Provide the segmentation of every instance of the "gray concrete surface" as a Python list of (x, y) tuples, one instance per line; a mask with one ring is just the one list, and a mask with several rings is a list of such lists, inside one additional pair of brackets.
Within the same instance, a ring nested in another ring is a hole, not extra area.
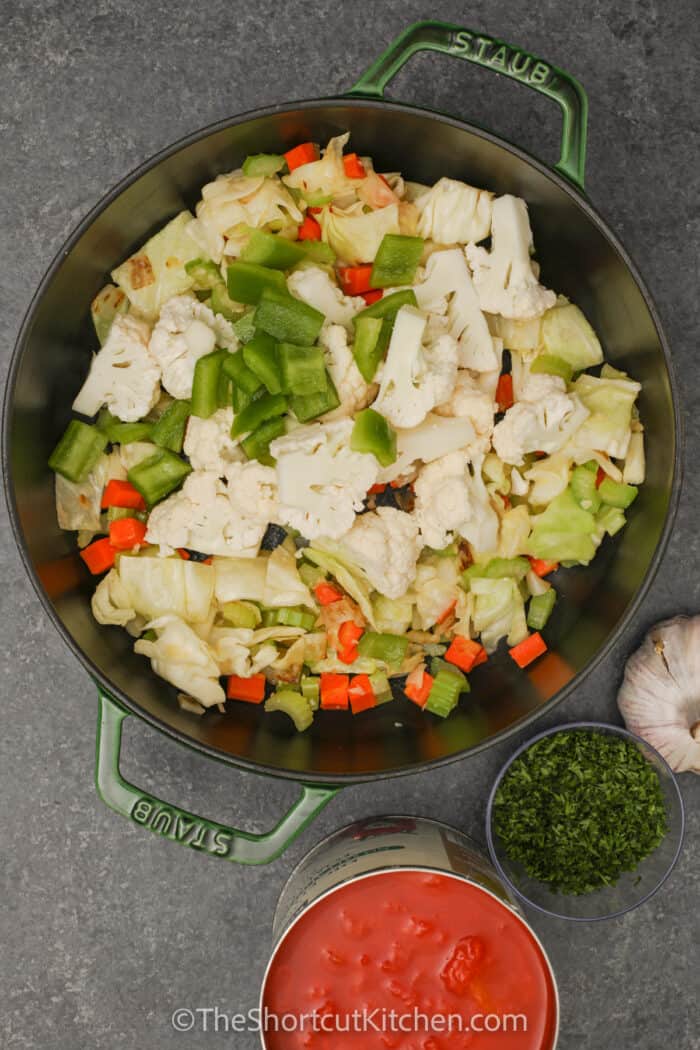
[[(199, 126), (256, 106), (343, 90), (405, 24), (427, 15), (457, 20), (521, 44), (579, 75), (591, 98), (588, 193), (637, 258), (658, 304), (672, 344), (683, 396), (688, 470), (675, 534), (648, 600), (613, 655), (554, 716), (615, 718), (614, 696), (624, 657), (649, 624), (676, 611), (699, 611), (699, 494), (694, 467), (700, 454), (699, 400), (695, 385), (700, 328), (697, 305), (700, 216), (698, 25), (694, 0), (571, 3), (492, 0), (346, 4), (317, 0), (295, 3), (153, 0), (149, 3), (3, 0), (0, 4), (0, 242), (2, 246), (0, 353), (6, 368), (20, 318), (46, 265), (72, 227), (115, 181), (162, 146)], [(121, 820), (98, 802), (92, 784), (95, 687), (50, 626), (21, 568), (6, 517), (2, 517), (2, 697), (3, 929), (0, 938), (0, 1043), (9, 1050), (128, 1050), (257, 1045), (257, 1036), (174, 1032), (169, 1018), (176, 1007), (245, 1010), (254, 1005), (268, 949), (272, 908), (290, 867), (322, 834), (359, 815), (399, 810), (438, 816), (480, 836), (486, 788), (512, 743), (436, 773), (347, 790), (284, 858), (265, 870), (241, 870), (176, 847)], [(689, 1050), (700, 1047), (696, 1009), (700, 781), (688, 775), (681, 779), (689, 816), (686, 848), (671, 881), (652, 902), (616, 922), (574, 928), (562, 922), (534, 919), (559, 975), (563, 1010), (562, 1050)], [(210, 764), (138, 724), (128, 724), (124, 771), (138, 783), (207, 815), (262, 830), (293, 796), (293, 789)], [(553, 107), (520, 88), (444, 58), (422, 54), (395, 80), (393, 95), (477, 120), (546, 157), (555, 156), (559, 120)]]

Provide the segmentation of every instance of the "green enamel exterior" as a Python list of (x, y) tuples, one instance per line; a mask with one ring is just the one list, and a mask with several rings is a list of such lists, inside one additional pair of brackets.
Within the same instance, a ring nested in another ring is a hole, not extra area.
[(123, 722), (129, 714), (111, 697), (100, 688), (96, 757), (96, 784), (99, 796), (114, 811), (164, 838), (212, 856), (243, 864), (254, 865), (266, 864), (281, 855), (334, 796), (339, 789), (320, 785), (303, 784), (299, 799), (269, 832), (253, 834), (204, 818), (166, 802), (126, 781), (119, 770)]
[(437, 21), (420, 21), (408, 27), (361, 77), (348, 93), (352, 96), (382, 98), (386, 86), (414, 53), (424, 50), (431, 50), (459, 58), (512, 78), (556, 101), (561, 108), (563, 116), (561, 154), (555, 169), (583, 191), (584, 181), (588, 106), (585, 91), (575, 78), (549, 63), (503, 41), (456, 25)]

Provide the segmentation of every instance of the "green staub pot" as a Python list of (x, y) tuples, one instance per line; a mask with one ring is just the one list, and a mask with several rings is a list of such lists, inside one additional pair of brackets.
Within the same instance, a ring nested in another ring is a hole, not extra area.
[[(644, 596), (659, 561), (671, 527), (680, 480), (679, 425), (668, 347), (652, 302), (628, 254), (588, 202), (583, 192), (587, 112), (586, 94), (573, 77), (525, 51), (458, 26), (429, 21), (409, 26), (345, 96), (284, 104), (234, 117), (192, 134), (155, 156), (110, 191), (73, 233), (48, 270), (24, 320), (12, 362), (4, 409), (4, 475), (17, 543), (32, 581), (53, 622), (96, 681), (99, 696), (97, 787), (106, 804), (143, 827), (208, 854), (252, 865), (277, 857), (343, 785), (422, 770), (470, 755), (530, 723), (562, 699), (610, 650)], [(401, 699), (359, 717), (322, 711), (306, 734), (292, 734), (283, 715), (270, 717), (248, 704), (225, 716), (212, 711), (202, 718), (180, 710), (171, 687), (151, 673), (148, 662), (134, 654), (126, 631), (98, 626), (88, 605), (94, 585), (78, 559), (73, 537), (57, 528), (53, 502), (53, 477), (45, 463), (68, 419), (70, 406), (86, 372), (94, 343), (89, 306), (109, 271), (180, 210), (194, 205), (202, 185), (254, 153), (279, 153), (304, 140), (324, 142), (348, 129), (354, 151), (374, 156), (378, 170), (401, 170), (408, 178), (430, 184), (445, 175), (528, 199), (544, 282), (577, 301), (601, 335), (608, 359), (643, 383), (640, 408), (647, 435), (648, 479), (631, 510), (628, 527), (604, 547), (590, 568), (567, 572), (552, 627), (551, 651), (529, 671), (521, 672), (505, 654), (474, 673), (470, 698), (444, 723)], [(296, 780), (301, 784), (301, 798), (271, 832), (256, 836), (195, 816), (128, 783), (118, 771), (122, 724), (131, 713), (201, 753), (239, 769)], [(471, 62), (517, 81), (557, 102), (563, 114), (561, 157), (553, 169), (482, 128), (448, 116), (384, 99), (385, 86), (415, 52), (428, 49)]]

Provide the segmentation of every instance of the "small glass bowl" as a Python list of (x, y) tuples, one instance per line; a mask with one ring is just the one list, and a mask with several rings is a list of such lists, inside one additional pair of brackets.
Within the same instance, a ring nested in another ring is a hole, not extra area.
[[(653, 896), (666, 880), (675, 866), (682, 847), (685, 824), (684, 806), (675, 776), (663, 757), (644, 740), (625, 729), (610, 724), (593, 722), (575, 722), (554, 727), (535, 736), (522, 745), (507, 761), (496, 778), (489, 797), (486, 816), (486, 829), (489, 852), (494, 865), (505, 882), (522, 901), (549, 916), (582, 922), (614, 918), (632, 910)], [(501, 782), (513, 762), (539, 740), (556, 733), (584, 730), (621, 737), (633, 742), (657, 771), (666, 806), (668, 830), (660, 845), (631, 872), (624, 872), (615, 885), (580, 895), (568, 895), (552, 892), (547, 885), (527, 875), (519, 864), (510, 861), (493, 827), (493, 812), (494, 800)]]

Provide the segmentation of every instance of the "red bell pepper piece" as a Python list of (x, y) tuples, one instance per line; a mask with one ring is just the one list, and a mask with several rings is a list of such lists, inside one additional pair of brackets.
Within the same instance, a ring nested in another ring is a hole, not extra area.
[(136, 518), (131, 517), (115, 520), (109, 524), (109, 541), (116, 550), (128, 550), (144, 544), (147, 527), (145, 523)]
[(514, 403), (513, 382), (511, 373), (505, 373), (500, 376), (497, 385), (495, 398), (500, 412), (506, 412)]
[(370, 280), (373, 264), (361, 264), (359, 265), (338, 268), (338, 276), (343, 292), (347, 295), (353, 296), (365, 293), (370, 292), (371, 288)]
[(540, 577), (544, 577), (559, 568), (559, 563), (555, 561), (550, 561), (529, 557), (529, 561), (533, 572)]
[(186, 560), (190, 560), (191, 558), (189, 551), (183, 548), (176, 548), (177, 552), (181, 559)]
[(466, 673), (479, 663), (483, 662), (487, 657), (483, 646), (479, 643), (462, 635), (456, 635), (445, 654), (445, 660), (453, 664)]
[(606, 472), (605, 472), (601, 466), (599, 466), (596, 475), (596, 487), (598, 489), (607, 476)]
[(228, 698), (257, 704), (263, 701), (265, 695), (266, 679), (264, 674), (260, 673), (249, 677), (242, 677), (234, 675), (228, 676), (226, 694)]
[(318, 158), (318, 150), (315, 144), (311, 142), (305, 142), (291, 149), (284, 154), (290, 172), (300, 166), (316, 161)]
[(320, 224), (314, 219), (312, 215), (307, 214), (304, 219), (298, 230), (297, 239), (303, 241), (319, 241), (322, 237), (322, 232)]
[(442, 624), (452, 613), (456, 607), (456, 599), (454, 599), (445, 609), (440, 615), (436, 621), (436, 624)]
[(539, 632), (534, 632), (520, 643), (509, 650), (509, 654), (520, 668), (526, 667), (542, 654), (547, 651), (547, 645)]
[(367, 305), (371, 305), (375, 302), (382, 298), (383, 292), (381, 289), (374, 289), (369, 291), (361, 293), (361, 296)]
[(349, 664), (353, 663), (358, 655), (358, 641), (364, 632), (362, 627), (361, 627), (351, 620), (347, 620), (340, 624), (338, 631), (338, 640), (337, 655), (339, 660), (344, 663)]
[(146, 504), (140, 492), (128, 481), (111, 479), (107, 484), (102, 494), (101, 507), (104, 509), (112, 506), (143, 511), (146, 510)]
[(349, 686), (348, 693), (350, 706), (354, 715), (376, 706), (376, 697), (368, 675), (364, 674), (354, 675)]
[(80, 551), (80, 556), (87, 566), (90, 572), (94, 575), (102, 574), (113, 567), (115, 560), (116, 550), (111, 544), (109, 538), (105, 537), (95, 541)]
[(350, 178), (364, 178), (366, 175), (366, 171), (357, 154), (351, 153), (343, 156), (343, 162), (345, 174)]
[(434, 678), (422, 667), (418, 667), (408, 675), (406, 682), (405, 691), (406, 696), (420, 707), (423, 708), (427, 701), (433, 684)]
[(349, 705), (349, 675), (327, 672), (323, 672), (320, 677), (320, 708), (330, 710), (338, 710), (347, 709)]
[(321, 581), (314, 586), (314, 593), (318, 602), (322, 606), (328, 605), (343, 599), (343, 592), (333, 585), (324, 581)]

